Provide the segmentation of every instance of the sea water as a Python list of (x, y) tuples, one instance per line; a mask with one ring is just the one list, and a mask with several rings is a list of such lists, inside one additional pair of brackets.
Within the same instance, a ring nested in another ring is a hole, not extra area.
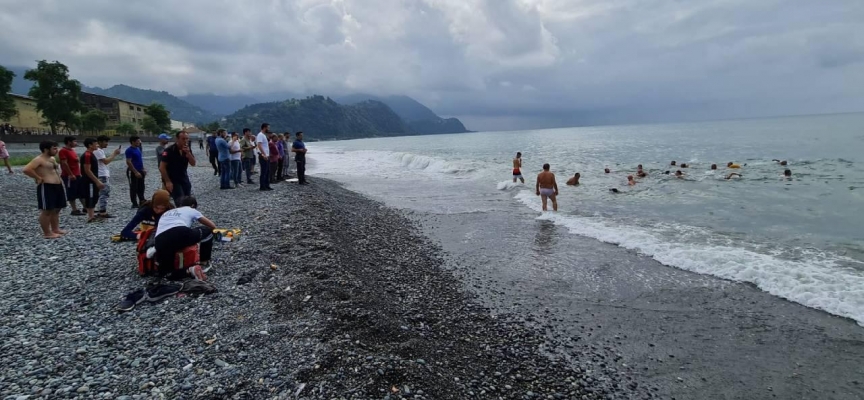
[[(389, 205), (434, 214), (492, 213), (503, 218), (535, 218), (548, 220), (567, 229), (570, 233), (621, 246), (672, 267), (754, 285), (774, 295), (864, 323), (864, 114), (831, 115), (656, 125), (611, 126), (369, 139), (308, 143), (309, 174), (334, 179)], [(560, 188), (559, 211), (543, 213), (534, 189), (535, 178), (544, 163), (550, 163)], [(512, 161), (517, 151), (522, 153), (525, 184), (512, 182)], [(627, 175), (635, 174), (638, 163), (649, 173), (634, 186), (627, 186)], [(568, 188), (564, 182), (579, 171), (582, 185)], [(680, 169), (686, 174), (683, 180), (663, 173)], [(725, 168), (729, 161), (742, 165), (740, 171)], [(724, 179), (729, 172), (740, 172), (742, 178)], [(792, 170), (792, 179), (781, 177), (785, 168)], [(690, 168), (670, 167), (673, 160)], [(771, 159), (788, 160), (786, 168)], [(499, 232), (503, 237), (514, 232)]]

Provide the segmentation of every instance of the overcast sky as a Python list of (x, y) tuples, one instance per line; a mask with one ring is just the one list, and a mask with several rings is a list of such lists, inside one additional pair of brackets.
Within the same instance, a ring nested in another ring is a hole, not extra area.
[(106, 87), (119, 83), (183, 95), (188, 93), (251, 94), (285, 90), (334, 96), (355, 92), (410, 95), (444, 116), (458, 116), (473, 130), (564, 126), (580, 124), (702, 119), (809, 113), (864, 111), (864, 0), (274, 0), (266, 1), (182, 0), (0, 0), (0, 64), (33, 66), (36, 59), (58, 60), (69, 66), (72, 75), (86, 85)]

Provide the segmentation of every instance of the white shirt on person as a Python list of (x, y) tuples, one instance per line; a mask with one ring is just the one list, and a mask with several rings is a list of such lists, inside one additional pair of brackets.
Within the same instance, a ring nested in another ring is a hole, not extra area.
[(94, 156), (98, 161), (98, 177), (110, 177), (110, 170), (108, 166), (102, 162), (106, 157), (105, 153), (103, 149), (100, 148), (92, 152)]
[[(256, 152), (263, 154), (266, 157), (269, 157), (269, 142), (267, 137), (265, 133), (259, 132), (256, 136)], [(262, 153), (257, 149), (259, 144), (263, 149), (263, 153)]]
[(235, 153), (231, 153), (230, 156), (230, 160), (235, 160), (240, 161), (242, 158), (242, 152), (238, 152), (240, 151), (241, 149), (240, 141), (238, 140), (234, 140), (229, 143), (230, 149), (232, 151), (238, 151)]
[(191, 227), (194, 222), (203, 217), (203, 215), (196, 209), (189, 207), (180, 207), (165, 212), (160, 218), (157, 227), (155, 237), (170, 229), (177, 227)]

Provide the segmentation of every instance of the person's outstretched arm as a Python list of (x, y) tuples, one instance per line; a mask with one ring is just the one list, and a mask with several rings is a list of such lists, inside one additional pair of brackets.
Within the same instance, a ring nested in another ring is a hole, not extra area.
[(212, 229), (216, 229), (216, 225), (210, 220), (208, 218), (201, 216), (198, 220), (199, 223)]

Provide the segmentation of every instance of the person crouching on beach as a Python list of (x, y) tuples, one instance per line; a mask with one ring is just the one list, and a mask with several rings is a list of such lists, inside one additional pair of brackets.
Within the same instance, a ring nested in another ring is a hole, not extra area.
[(163, 213), (174, 208), (171, 202), (171, 198), (170, 194), (167, 190), (159, 189), (154, 192), (151, 200), (141, 203), (141, 207), (135, 215), (121, 232), (120, 236), (122, 241), (132, 241), (137, 240), (137, 236), (133, 231), (140, 223), (143, 229), (153, 229), (157, 227), (159, 220)]
[[(198, 203), (194, 196), (187, 196), (182, 199), (180, 207), (166, 212), (160, 218), (155, 235), (156, 258), (159, 265), (159, 272), (161, 276), (167, 276), (171, 279), (181, 279), (187, 274), (199, 280), (207, 280), (201, 265), (196, 265), (184, 270), (175, 270), (174, 266), (176, 253), (191, 245), (200, 244), (199, 256), (202, 264), (206, 265), (211, 260), (213, 241), (213, 230), (217, 226), (197, 210)], [(196, 221), (203, 225), (194, 228), (190, 227)]]
[(536, 195), (541, 197), (543, 211), (547, 211), (547, 199), (552, 200), (553, 210), (557, 212), (557, 196), (559, 193), (554, 174), (550, 172), (550, 165), (547, 163), (543, 165), (543, 171), (538, 174), (536, 181)]
[(42, 141), (39, 146), (41, 154), (37, 156), (25, 166), (22, 172), (27, 176), (32, 178), (36, 181), (37, 204), (40, 211), (39, 222), (45, 239), (53, 239), (58, 238), (67, 233), (59, 228), (59, 215), (62, 209), (66, 207), (67, 198), (59, 172), (59, 166), (53, 157), (59, 152), (58, 143), (51, 141)]

